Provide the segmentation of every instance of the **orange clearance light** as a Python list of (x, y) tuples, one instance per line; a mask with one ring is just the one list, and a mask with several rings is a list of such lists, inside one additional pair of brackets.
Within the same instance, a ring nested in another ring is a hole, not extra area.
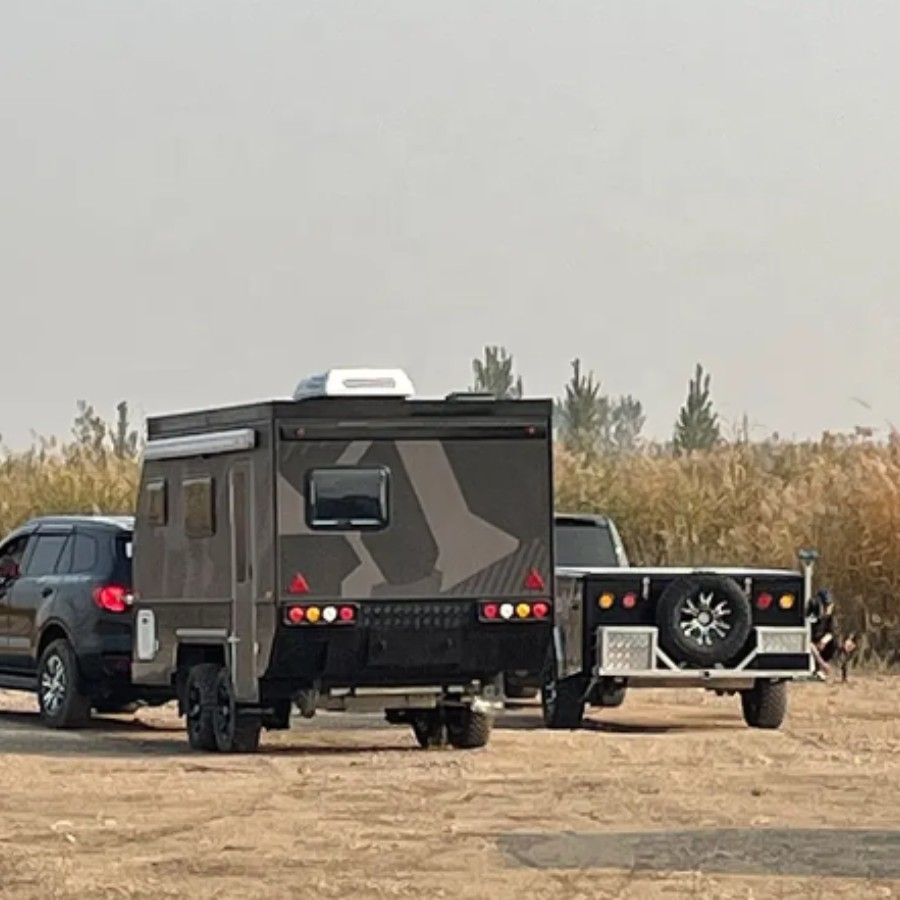
[(526, 577), (524, 584), (526, 590), (535, 591), (543, 591), (545, 588), (545, 582), (538, 570), (533, 568)]
[(600, 607), (604, 609), (608, 609), (612, 607), (615, 599), (613, 595), (609, 593), (605, 593), (599, 598), (598, 603)]
[(295, 595), (305, 594), (309, 593), (309, 586), (304, 576), (299, 572), (295, 574), (288, 588), (288, 593)]
[(318, 607), (313, 606), (308, 608), (306, 614), (307, 620), (314, 623), (318, 621), (321, 617), (321, 613)]
[(519, 603), (516, 608), (516, 612), (517, 616), (521, 619), (527, 618), (531, 611), (531, 607), (526, 603)]
[(298, 606), (289, 608), (288, 613), (288, 618), (291, 623), (298, 624), (304, 620), (305, 612), (303, 608)]
[(781, 609), (786, 610), (790, 609), (794, 606), (795, 602), (795, 597), (791, 594), (783, 594), (779, 599), (779, 605)]

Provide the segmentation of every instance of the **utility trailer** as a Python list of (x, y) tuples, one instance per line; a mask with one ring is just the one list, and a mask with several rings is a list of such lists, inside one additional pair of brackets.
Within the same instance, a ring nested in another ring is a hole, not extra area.
[(134, 582), (136, 617), (133, 675), (136, 684), (173, 688), (192, 748), (223, 752), (256, 750), (262, 729), (287, 729), (294, 705), (307, 718), (322, 710), (384, 711), (388, 722), (410, 724), (420, 745), (471, 748), (487, 744), (495, 712), (502, 707), (501, 675), (505, 670), (530, 669), (544, 660), (551, 636), (553, 582), (551, 400), (490, 400), (462, 394), (435, 400), (414, 399), (412, 384), (402, 370), (334, 370), (301, 382), (291, 399), (149, 418), (135, 527)]
[(801, 570), (753, 568), (557, 568), (554, 636), (543, 671), (541, 691), (544, 722), (548, 728), (576, 728), (581, 724), (586, 705), (616, 705), (602, 700), (633, 687), (699, 687), (725, 694), (740, 694), (745, 723), (754, 728), (780, 728), (786, 712), (788, 682), (812, 678), (815, 666), (806, 611), (811, 597), (815, 551), (800, 551)]

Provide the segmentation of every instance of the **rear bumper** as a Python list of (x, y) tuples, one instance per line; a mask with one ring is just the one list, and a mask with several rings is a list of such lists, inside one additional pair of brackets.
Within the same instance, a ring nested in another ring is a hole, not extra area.
[(474, 681), (488, 682), (508, 670), (539, 671), (551, 639), (551, 621), (478, 622), (474, 601), (440, 601), (433, 603), (364, 604), (358, 625), (278, 627), (264, 681), (269, 684), (304, 686), (314, 684), (323, 689), (361, 687), (404, 687), (434, 685), (457, 685)]
[(813, 676), (815, 664), (810, 648), (808, 630), (804, 627), (758, 627), (754, 629), (754, 643), (743, 658), (733, 666), (704, 668), (679, 666), (658, 645), (658, 629), (651, 626), (614, 626), (598, 628), (596, 634), (596, 658), (592, 674), (596, 677), (612, 677), (627, 678), (629, 683), (662, 684), (712, 684), (723, 687), (729, 683), (738, 684), (760, 679), (804, 680)]

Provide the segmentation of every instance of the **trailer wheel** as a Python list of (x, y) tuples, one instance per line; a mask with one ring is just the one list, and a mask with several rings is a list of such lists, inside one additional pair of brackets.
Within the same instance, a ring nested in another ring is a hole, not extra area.
[(457, 712), (448, 722), (447, 731), (449, 743), (456, 749), (474, 749), (486, 746), (489, 741), (493, 724), (493, 718), (485, 713), (466, 708)]
[(737, 583), (731, 577), (709, 574), (676, 579), (665, 589), (660, 597), (657, 612), (660, 645), (675, 661), (700, 666), (709, 666), (728, 663), (742, 650), (750, 635), (752, 627), (752, 611), (749, 599)]
[(577, 675), (557, 681), (555, 658), (551, 648), (542, 676), (541, 695), (543, 720), (546, 727), (552, 729), (576, 729), (580, 727), (583, 720), (586, 701), (585, 695), (587, 686), (586, 679)]
[(216, 681), (220, 666), (213, 663), (205, 663), (192, 666), (187, 675), (184, 693), (184, 707), (185, 721), (189, 744), (192, 749), (211, 752), (217, 750), (214, 716), (216, 689)]
[(741, 699), (743, 716), (746, 724), (751, 727), (763, 729), (778, 729), (782, 724), (786, 715), (787, 707), (787, 690), (788, 686), (786, 682), (757, 681), (753, 688), (741, 692)]
[(421, 749), (438, 749), (446, 746), (448, 739), (448, 729), (436, 711), (431, 711), (413, 717), (411, 723), (414, 735)]
[(233, 685), (229, 671), (224, 667), (219, 667), (215, 681), (215, 701), (213, 716), (216, 746), (219, 751), (225, 753), (254, 753), (259, 747), (262, 720), (259, 714), (242, 711), (236, 702)]

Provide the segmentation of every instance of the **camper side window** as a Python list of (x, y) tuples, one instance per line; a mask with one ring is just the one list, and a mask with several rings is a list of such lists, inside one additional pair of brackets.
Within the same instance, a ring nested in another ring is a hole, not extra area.
[(389, 474), (387, 469), (380, 467), (336, 467), (311, 470), (307, 475), (306, 514), (308, 527), (316, 529), (345, 530), (378, 529), (386, 527), (389, 519), (389, 504), (388, 500)]
[(186, 536), (190, 538), (207, 538), (213, 536), (215, 532), (214, 481), (212, 477), (192, 477), (185, 479), (182, 483), (184, 508), (184, 528)]
[(147, 483), (146, 500), (147, 520), (150, 525), (157, 526), (164, 526), (167, 522), (167, 492), (165, 479), (158, 479)]

